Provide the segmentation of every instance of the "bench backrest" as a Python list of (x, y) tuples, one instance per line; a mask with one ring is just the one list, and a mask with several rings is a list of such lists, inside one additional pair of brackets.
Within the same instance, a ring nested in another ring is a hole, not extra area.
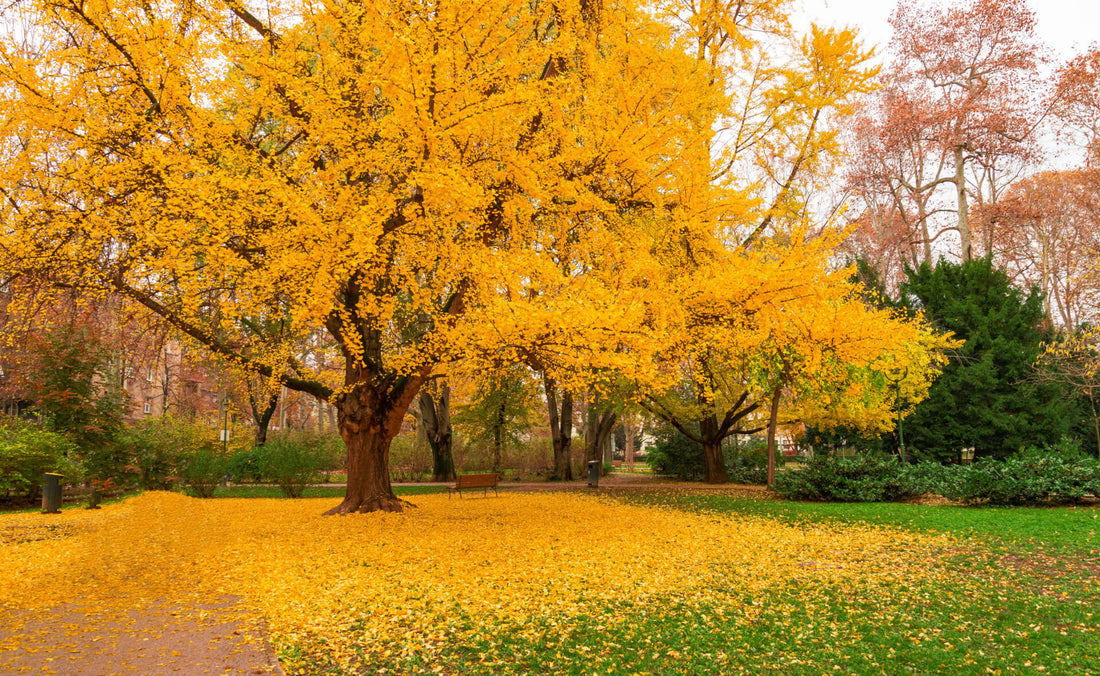
[(457, 475), (456, 480), (456, 488), (478, 488), (495, 487), (497, 484), (497, 474), (491, 473), (489, 474), (471, 474)]

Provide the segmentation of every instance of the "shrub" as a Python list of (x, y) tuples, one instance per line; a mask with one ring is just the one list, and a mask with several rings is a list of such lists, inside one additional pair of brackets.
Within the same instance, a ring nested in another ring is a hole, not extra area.
[[(415, 434), (400, 434), (392, 440), (390, 448), (390, 463), (391, 479), (398, 482), (419, 481), (432, 475), (432, 456), (430, 448), (425, 439), (418, 443)], [(455, 449), (453, 444), (451, 453), (455, 456)], [(458, 467), (458, 458), (454, 457)]]
[(971, 465), (950, 467), (939, 492), (946, 497), (969, 504), (1035, 505), (1079, 502), (1100, 490), (1100, 463), (1082, 453), (1074, 441), (1064, 439), (1056, 444), (1041, 449), (1033, 447), (1025, 449), (1002, 461), (982, 459)]
[(74, 482), (80, 479), (81, 469), (75, 458), (75, 444), (63, 435), (49, 431), (35, 424), (11, 418), (0, 420), (0, 491), (9, 492), (32, 499), (37, 496), (41, 488), (44, 474), (48, 472), (58, 472)]
[(944, 465), (934, 462), (925, 461), (910, 465), (901, 465), (902, 481), (907, 493), (914, 495), (929, 494), (944, 495), (950, 482), (954, 480), (956, 466)]
[(117, 437), (115, 454), (124, 465), (123, 469), (131, 471), (112, 478), (147, 489), (169, 489), (180, 472), (183, 466), (190, 456), (206, 448), (215, 450), (212, 438), (214, 430), (195, 423), (168, 415), (141, 422), (123, 431)]
[(322, 472), (338, 467), (330, 435), (326, 436), (304, 433), (281, 436), (269, 440), (264, 446), (256, 448), (260, 473), (265, 479), (278, 485), (286, 497), (297, 498), (301, 497), (306, 486), (320, 482)]
[(228, 472), (236, 483), (264, 483), (267, 479), (263, 474), (263, 447), (251, 447), (236, 452), (229, 458)]
[(702, 446), (665, 423), (654, 430), (655, 442), (647, 448), (647, 461), (656, 473), (687, 481), (701, 481), (705, 475), (704, 459)]
[[(767, 443), (765, 438), (750, 435), (745, 441), (731, 446), (726, 449), (724, 454), (727, 472), (730, 481), (735, 483), (763, 485), (767, 483)], [(777, 466), (782, 464), (784, 460), (782, 456), (777, 454)]]
[(207, 443), (201, 448), (186, 454), (181, 461), (180, 473), (183, 480), (191, 493), (202, 498), (212, 498), (217, 485), (223, 480), (228, 466), (229, 458), (225, 455), (211, 443)]
[(773, 489), (785, 498), (794, 499), (851, 502), (873, 502), (893, 500), (914, 495), (912, 487), (906, 483), (902, 466), (895, 458), (873, 454), (865, 454), (848, 458), (829, 456), (817, 456), (810, 460), (804, 470), (778, 475)]

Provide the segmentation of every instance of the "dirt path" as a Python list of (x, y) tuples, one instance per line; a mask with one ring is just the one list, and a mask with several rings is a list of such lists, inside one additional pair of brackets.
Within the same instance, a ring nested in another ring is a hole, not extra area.
[(107, 676), (113, 674), (283, 674), (262, 625), (254, 618), (237, 609), (235, 599), (228, 598), (208, 604), (186, 607), (165, 603), (154, 604), (141, 610), (111, 611), (98, 614), (87, 609), (64, 605), (42, 611), (23, 612), (9, 618), (0, 629), (0, 674), (55, 674), (79, 676)]

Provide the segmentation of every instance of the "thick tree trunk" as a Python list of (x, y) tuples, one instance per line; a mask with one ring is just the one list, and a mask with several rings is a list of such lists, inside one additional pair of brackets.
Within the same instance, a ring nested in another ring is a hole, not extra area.
[(419, 402), (421, 419), (433, 457), (433, 481), (438, 482), (455, 481), (455, 470), (452, 449), (453, 432), (450, 415), (450, 395), (449, 386), (444, 382), (439, 387), (435, 397), (426, 387), (419, 392)]
[(775, 480), (776, 456), (776, 437), (778, 414), (781, 392), (781, 388), (776, 388), (772, 395), (770, 405), (768, 431), (767, 434), (767, 483), (769, 487), (773, 485)]
[(567, 391), (561, 392), (560, 401), (560, 412), (556, 381), (550, 378), (544, 378), (544, 384), (547, 400), (549, 421), (553, 446), (554, 464), (552, 480), (572, 480), (571, 451), (573, 416), (573, 403), (572, 394)]
[(721, 445), (722, 439), (719, 435), (719, 425), (715, 415), (704, 416), (700, 421), (700, 429), (702, 434), (704, 455), (705, 482), (711, 484), (724, 484), (729, 482), (728, 474), (726, 469)]
[(377, 511), (400, 512), (406, 504), (393, 493), (390, 481), (388, 458), (390, 443), (396, 435), (396, 430), (391, 434), (384, 425), (370, 424), (360, 426), (348, 425), (342, 406), (339, 417), (340, 431), (348, 450), (347, 472), (348, 476), (345, 500), (325, 514), (342, 514)]
[(405, 414), (427, 376), (427, 372), (395, 379), (395, 384), (383, 389), (373, 384), (376, 379), (349, 359), (345, 379), (346, 392), (337, 397), (339, 431), (347, 447), (347, 486), (345, 500), (325, 514), (381, 511), (400, 512), (408, 503), (396, 497), (391, 488), (388, 457), (391, 441), (399, 432)]

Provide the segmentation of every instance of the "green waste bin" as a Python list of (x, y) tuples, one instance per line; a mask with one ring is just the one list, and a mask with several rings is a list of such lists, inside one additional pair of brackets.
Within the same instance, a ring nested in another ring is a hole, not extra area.
[(588, 486), (594, 487), (598, 487), (600, 472), (601, 469), (600, 462), (595, 460), (591, 461), (588, 461), (587, 465), (588, 473)]
[(60, 480), (64, 475), (53, 473), (45, 473), (44, 480), (42, 507), (43, 512), (49, 514), (58, 513), (62, 503), (62, 489)]

